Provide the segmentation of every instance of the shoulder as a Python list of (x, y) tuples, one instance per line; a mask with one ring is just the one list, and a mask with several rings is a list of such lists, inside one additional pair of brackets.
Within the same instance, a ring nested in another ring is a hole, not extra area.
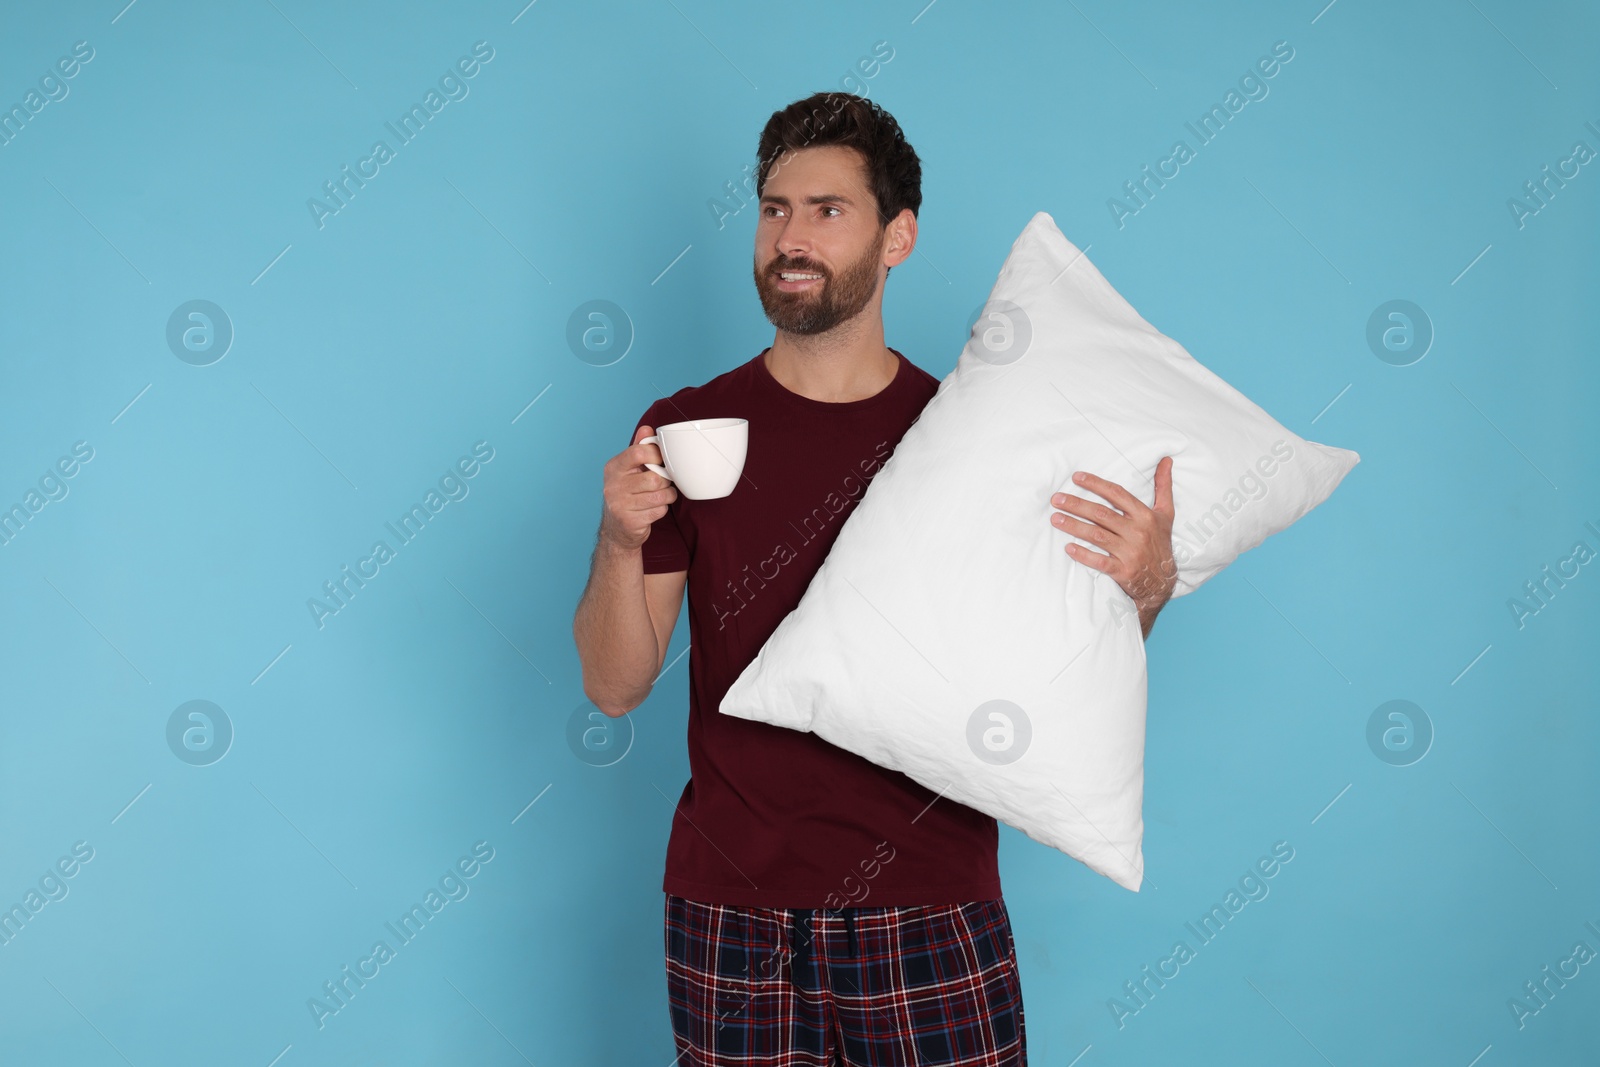
[(931, 397), (938, 389), (941, 384), (940, 380), (897, 350), (891, 349), (904, 359), (910, 371), (911, 385), (914, 391), (921, 395)]
[(725, 371), (700, 385), (683, 387), (651, 404), (639, 421), (653, 426), (699, 418), (716, 417), (724, 413), (723, 408), (729, 400), (746, 396), (752, 386), (753, 360)]
[(914, 376), (918, 384), (928, 391), (936, 391), (940, 384), (940, 380), (924, 369), (913, 363)]

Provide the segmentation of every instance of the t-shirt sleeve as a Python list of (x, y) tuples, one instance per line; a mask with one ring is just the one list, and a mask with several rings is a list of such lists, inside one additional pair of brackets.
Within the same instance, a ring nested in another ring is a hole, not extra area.
[[(649, 536), (642, 547), (643, 573), (648, 574), (688, 571), (690, 560), (689, 548), (677, 521), (677, 502), (675, 501), (663, 516), (653, 522)], [(663, 404), (659, 401), (650, 407), (638, 421), (629, 437), (630, 443), (641, 425), (657, 426), (675, 421), (672, 417), (663, 418), (659, 410)]]

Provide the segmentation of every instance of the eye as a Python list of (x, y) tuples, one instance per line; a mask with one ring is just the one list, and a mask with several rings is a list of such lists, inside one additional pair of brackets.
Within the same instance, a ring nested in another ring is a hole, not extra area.
[(772, 217), (769, 213), (778, 211), (779, 209), (774, 205), (768, 204), (762, 210), (762, 215), (766, 217)]
[(824, 210), (829, 211), (833, 211), (842, 214), (842, 211), (834, 205), (824, 205)]

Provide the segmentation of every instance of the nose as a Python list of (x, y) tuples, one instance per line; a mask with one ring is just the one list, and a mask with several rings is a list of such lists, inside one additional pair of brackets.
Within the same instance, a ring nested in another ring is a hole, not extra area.
[(779, 258), (791, 264), (809, 262), (809, 246), (804, 242), (796, 240), (780, 240), (778, 245)]
[(776, 248), (777, 254), (773, 263), (774, 270), (779, 269), (781, 264), (782, 269), (802, 269), (811, 270), (818, 269), (811, 253), (811, 245), (805, 240), (779, 238)]
[(791, 261), (807, 261), (811, 247), (806, 229), (807, 223), (797, 216), (791, 216), (783, 225), (775, 240), (775, 247), (779, 255)]

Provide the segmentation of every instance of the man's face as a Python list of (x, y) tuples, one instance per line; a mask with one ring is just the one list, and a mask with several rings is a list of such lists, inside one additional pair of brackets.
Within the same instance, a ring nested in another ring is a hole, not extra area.
[[(856, 150), (835, 146), (818, 146), (780, 156), (765, 185), (760, 203), (754, 262), (754, 280), (766, 317), (779, 331), (807, 336), (826, 332), (860, 313), (877, 294), (887, 231), (880, 224), (875, 197), (866, 184), (864, 161)], [(821, 275), (815, 280), (784, 281), (782, 273)]]

